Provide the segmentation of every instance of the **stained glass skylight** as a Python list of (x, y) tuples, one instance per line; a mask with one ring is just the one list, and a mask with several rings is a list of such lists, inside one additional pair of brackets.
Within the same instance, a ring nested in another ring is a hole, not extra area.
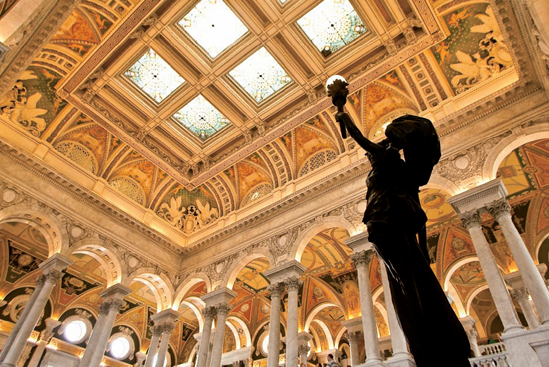
[(258, 103), (269, 97), (287, 84), (291, 82), (291, 78), (289, 76), (273, 57), (265, 48), (261, 48), (228, 74), (235, 79)]
[(214, 58), (235, 42), (249, 30), (246, 27), (240, 20), (224, 2), (223, 0), (202, 0), (178, 23), (199, 45), (205, 49), (212, 58)]
[(185, 81), (178, 73), (153, 50), (149, 49), (140, 59), (125, 72), (126, 76), (147, 94), (159, 103), (167, 97)]
[(201, 95), (199, 95), (175, 114), (173, 117), (198, 137), (203, 140), (205, 140), (212, 136), (226, 126), (230, 124), (229, 120), (224, 116), (209, 102)]
[(296, 22), (317, 48), (320, 51), (326, 56), (337, 51), (354, 40), (367, 31), (365, 26), (353, 7), (348, 0), (325, 0)]

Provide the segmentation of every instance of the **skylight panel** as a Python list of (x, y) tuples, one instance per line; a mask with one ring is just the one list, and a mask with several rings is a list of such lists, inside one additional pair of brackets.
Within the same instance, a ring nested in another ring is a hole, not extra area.
[(159, 103), (167, 97), (181, 85), (186, 81), (166, 62), (153, 50), (149, 49), (140, 59), (125, 72), (125, 76), (129, 78), (134, 84)]
[(176, 113), (173, 117), (180, 123), (202, 140), (205, 140), (212, 136), (225, 127), (230, 124), (229, 120), (224, 116), (209, 102), (201, 95), (199, 95)]
[(228, 74), (259, 103), (279, 90), (291, 81), (290, 77), (265, 48), (261, 48)]
[(199, 45), (205, 49), (212, 58), (216, 57), (228, 47), (234, 43), (248, 31), (246, 27), (240, 20), (222, 0), (202, 0), (178, 23)]
[(367, 30), (362, 21), (348, 0), (325, 0), (296, 22), (316, 47), (323, 55), (327, 56), (335, 52), (351, 42), (366, 32)]

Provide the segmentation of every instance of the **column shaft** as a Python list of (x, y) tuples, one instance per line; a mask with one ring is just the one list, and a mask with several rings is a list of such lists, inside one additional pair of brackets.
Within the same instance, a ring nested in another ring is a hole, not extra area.
[(350, 348), (350, 365), (353, 367), (360, 365), (359, 358), (358, 341), (360, 337), (360, 333), (358, 332), (350, 332), (348, 333), (348, 337)]
[(278, 367), (279, 363), (280, 328), (280, 307), (281, 295), (284, 285), (279, 283), (271, 284), (268, 289), (271, 294), (271, 300), (270, 321), (269, 334), (268, 357), (267, 367)]
[(495, 202), (488, 207), (489, 212), (493, 215), (500, 225), (506, 240), (512, 253), (526, 287), (530, 292), (542, 324), (549, 324), (549, 292), (545, 283), (512, 220), (510, 212), (511, 208), (506, 199), (502, 199)]
[(230, 305), (221, 303), (223, 304), (216, 306), (217, 314), (217, 320), (212, 353), (211, 358), (211, 367), (221, 367), (221, 362), (223, 350), (225, 328), (225, 324), (227, 315), (230, 309)]
[(207, 365), (208, 353), (211, 335), (212, 324), (213, 318), (215, 314), (215, 310), (212, 306), (203, 310), (204, 319), (204, 323), (198, 354), (198, 358), (196, 367), (206, 367)]
[(358, 273), (358, 280), (363, 329), (365, 343), (366, 355), (367, 356), (366, 363), (373, 362), (379, 362), (381, 361), (375, 316), (368, 271), (368, 267), (373, 254), (372, 251), (360, 251), (359, 253), (351, 255)]
[(10, 349), (13, 342), (16, 337), (19, 333), (22, 324), (28, 317), (29, 312), (31, 311), (32, 305), (35, 305), (37, 297), (40, 293), (43, 287), (45, 279), (45, 275), (39, 276), (36, 281), (36, 286), (29, 300), (28, 300), (24, 309), (7, 339), (0, 354), (0, 363), (2, 362)]
[(522, 310), (527, 322), (530, 329), (534, 329), (540, 326), (539, 320), (533, 311), (532, 307), (528, 299), (528, 292), (526, 288), (522, 287), (517, 289), (513, 289), (511, 292), (512, 296), (517, 300)]
[(301, 282), (298, 277), (291, 277), (285, 281), (288, 289), (287, 333), (286, 336), (286, 366), (297, 366), (298, 362), (298, 292)]
[(171, 323), (173, 324), (167, 324), (163, 325), (162, 339), (161, 340), (160, 346), (158, 352), (158, 356), (157, 360), (156, 365), (155, 367), (164, 367), (164, 362), (166, 358), (166, 354), (169, 346), (169, 339), (172, 331), (175, 326), (175, 324)]
[[(106, 302), (105, 308), (108, 308), (104, 323), (99, 331), (99, 336), (91, 357), (89, 367), (98, 367), (101, 362), (105, 352), (109, 339), (117, 314), (120, 309), (123, 305), (123, 300), (118, 299), (114, 299)], [(81, 367), (88, 367), (83, 365), (81, 363)]]
[(20, 358), (27, 341), (36, 325), (54, 287), (62, 276), (62, 272), (57, 270), (51, 270), (46, 276), (43, 287), (36, 299), (34, 304), (30, 305), (31, 309), (22, 323), (19, 331), (7, 353), (1, 366), (15, 366)]
[(155, 355), (157, 354), (161, 332), (159, 328), (157, 326), (153, 326), (151, 329), (152, 335), (151, 343), (150, 344), (146, 359), (145, 366), (146, 367), (152, 367)]
[(406, 339), (400, 325), (394, 308), (389, 281), (385, 264), (381, 261), (380, 267), (381, 269), (382, 281), (389, 324), (393, 353), (393, 358), (404, 357), (412, 358), (408, 352)]
[(486, 281), (488, 285), (500, 317), (504, 326), (504, 331), (509, 332), (518, 331), (523, 329), (519, 321), (505, 283), (500, 273), (485, 236), (482, 230), (480, 215), (476, 211), (465, 213), (460, 215), (463, 226), (468, 229), (480, 263), (485, 275)]

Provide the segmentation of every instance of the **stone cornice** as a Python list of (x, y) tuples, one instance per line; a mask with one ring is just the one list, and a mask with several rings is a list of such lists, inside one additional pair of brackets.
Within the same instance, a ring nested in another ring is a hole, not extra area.
[[(183, 248), (153, 229), (137, 220), (133, 217), (106, 200), (61, 174), (43, 161), (36, 158), (22, 149), (14, 146), (0, 138), (0, 153), (21, 165), (43, 179), (53, 184), (57, 187), (68, 193), (77, 200), (97, 209), (115, 222), (123, 226), (139, 233), (149, 238), (152, 242), (178, 254), (183, 254)], [(67, 212), (60, 208), (58, 212)]]
[(1, 71), (0, 80), (0, 98), (15, 84), (17, 79), (21, 74), (30, 64), (71, 13), (79, 4), (81, 0), (58, 0), (56, 1), (46, 1), (42, 6), (41, 13), (32, 15), (36, 17), (30, 22), (25, 30), (20, 30), (22, 39), (19, 43), (23, 43), (20, 45), (14, 45), (4, 58), (4, 62), (7, 67)]

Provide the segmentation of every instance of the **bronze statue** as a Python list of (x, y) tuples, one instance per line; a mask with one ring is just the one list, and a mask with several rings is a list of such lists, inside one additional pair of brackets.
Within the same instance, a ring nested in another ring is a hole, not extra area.
[[(355, 125), (347, 113), (341, 111), (336, 114), (336, 119), (366, 152), (372, 167), (367, 179), (367, 206), (363, 220), (367, 227), (369, 239), (386, 265), (391, 288), (392, 298), (398, 318), (418, 367), (436, 366), (455, 367), (469, 367), (470, 345), (466, 334), (430, 266), (425, 235), (426, 216), (421, 207), (418, 194), (419, 188), (428, 182), (433, 168), (440, 158), (440, 143), (434, 127), (429, 120), (416, 116), (407, 115), (394, 120), (387, 128), (385, 133), (387, 138), (379, 143), (375, 143), (366, 138)], [(331, 97), (342, 95), (332, 90)], [(404, 152), (404, 161), (400, 155), (401, 148)], [(421, 239), (418, 243), (418, 234)]]

